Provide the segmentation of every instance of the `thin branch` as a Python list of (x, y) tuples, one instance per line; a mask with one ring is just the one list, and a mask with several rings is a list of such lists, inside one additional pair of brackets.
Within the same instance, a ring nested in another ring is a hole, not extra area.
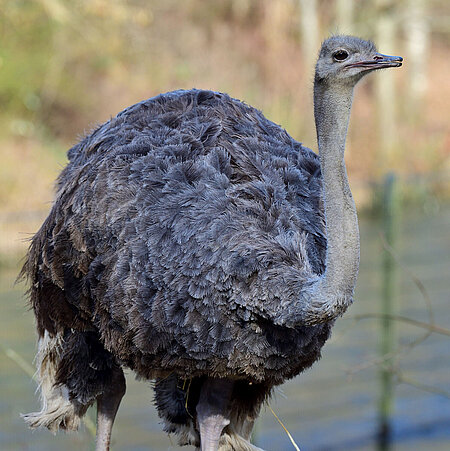
[(271, 404), (267, 404), (271, 412), (275, 418), (282, 427), (290, 440), (296, 451), (300, 451), (300, 449), (298, 446), (290, 433), (276, 414), (270, 405)]
[(393, 366), (392, 359), (410, 350), (427, 339), (433, 332), (450, 337), (450, 330), (436, 325), (435, 322), (431, 300), (425, 287), (419, 278), (414, 274), (403, 264), (395, 251), (387, 242), (384, 236), (380, 235), (385, 250), (390, 253), (396, 262), (410, 277), (420, 292), (426, 304), (429, 319), (429, 323), (420, 321), (400, 315), (371, 313), (357, 315), (350, 318), (353, 323), (362, 319), (385, 319), (404, 322), (422, 328), (426, 330), (425, 334), (414, 340), (409, 344), (401, 346), (397, 350), (353, 368), (347, 372), (350, 378), (357, 372), (375, 365), (381, 365), (389, 371), (396, 375), (398, 383), (404, 383), (410, 385), (427, 392), (450, 398), (450, 393), (442, 389), (428, 385), (409, 377), (403, 375), (400, 369)]
[(410, 277), (418, 289), (421, 293), (424, 300), (426, 304), (429, 318), (429, 323), (434, 326), (434, 317), (432, 305), (431, 300), (427, 291), (424, 285), (418, 277), (405, 265), (401, 261), (399, 257), (393, 248), (389, 244), (383, 234), (380, 234), (380, 238), (381, 238), (384, 249), (389, 252), (401, 269), (407, 273)]
[(420, 337), (405, 345), (403, 345), (393, 352), (387, 353), (380, 357), (369, 360), (359, 365), (353, 367), (347, 370), (347, 374), (350, 380), (354, 374), (358, 372), (369, 368), (377, 365), (386, 366), (388, 363), (390, 368), (392, 365), (390, 362), (392, 359), (402, 357), (406, 353), (410, 351), (415, 347), (426, 340), (432, 333), (431, 331), (427, 331), (424, 335)]
[[(36, 373), (33, 367), (19, 354), (11, 348), (0, 345), (0, 347), (9, 358), (13, 361), (31, 378), (35, 380), (35, 375)], [(96, 427), (94, 422), (86, 415), (82, 419), (85, 425), (87, 431), (94, 437), (96, 437)]]
[(356, 315), (350, 318), (355, 320), (370, 319), (387, 319), (394, 320), (407, 323), (412, 325), (426, 329), (434, 333), (441, 334), (441, 335), (450, 336), (450, 329), (439, 326), (425, 322), (406, 317), (401, 315), (390, 315), (374, 313), (368, 313)]
[(395, 372), (397, 379), (399, 383), (404, 383), (415, 387), (421, 390), (431, 393), (440, 395), (450, 399), (450, 392), (433, 386), (428, 385), (407, 376), (405, 376), (399, 372)]
[(6, 356), (16, 363), (30, 378), (35, 379), (35, 371), (34, 367), (27, 362), (24, 358), (11, 348), (0, 345)]

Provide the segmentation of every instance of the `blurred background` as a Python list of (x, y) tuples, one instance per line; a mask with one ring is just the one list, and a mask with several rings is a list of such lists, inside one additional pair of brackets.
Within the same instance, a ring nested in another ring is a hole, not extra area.
[[(331, 341), (324, 347), (323, 358), (313, 368), (277, 390), (270, 404), (303, 451), (328, 450), (450, 450), (450, 311), (449, 307), (450, 245), (450, 3), (446, 0), (183, 0), (49, 0), (0, 1), (0, 387), (0, 450), (24, 450), (93, 449), (93, 411), (79, 434), (51, 436), (48, 432), (29, 432), (18, 414), (39, 409), (32, 364), (35, 351), (35, 335), (32, 314), (27, 308), (24, 285), (14, 283), (27, 248), (27, 242), (48, 213), (53, 197), (53, 182), (66, 161), (66, 151), (84, 134), (131, 104), (169, 90), (194, 87), (226, 92), (262, 110), (268, 118), (284, 127), (295, 138), (316, 150), (312, 97), (314, 62), (321, 40), (333, 33), (347, 33), (373, 39), (382, 53), (404, 56), (404, 67), (370, 76), (357, 89), (351, 120), (346, 158), (352, 188), (360, 214), (361, 240), (361, 267), (355, 303), (337, 323)], [(137, 382), (128, 374), (128, 392), (120, 409), (113, 433), (113, 450), (176, 450), (176, 440), (163, 433), (153, 407), (150, 383)], [(268, 450), (295, 449), (269, 409), (265, 408), (255, 429), (255, 443)]]

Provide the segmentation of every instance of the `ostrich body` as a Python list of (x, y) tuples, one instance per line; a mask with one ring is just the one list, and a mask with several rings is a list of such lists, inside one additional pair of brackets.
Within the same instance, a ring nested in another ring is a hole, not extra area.
[(69, 163), (58, 178), (56, 200), (47, 219), (34, 237), (23, 272), (31, 281), (30, 298), (36, 316), (39, 344), (37, 359), (43, 410), (24, 416), (31, 427), (45, 426), (51, 430), (76, 428), (89, 405), (98, 402), (97, 450), (108, 450), (113, 422), (126, 385), (121, 367), (129, 367), (141, 378), (155, 380), (155, 401), (166, 431), (178, 433), (180, 443), (201, 446), (202, 451), (255, 449), (248, 441), (260, 407), (273, 388), (315, 363), (336, 319), (351, 304), (359, 263), (359, 238), (356, 211), (349, 187), (343, 157), (354, 84), (366, 73), (379, 68), (401, 66), (401, 58), (379, 55), (371, 42), (348, 36), (336, 36), (324, 41), (316, 68), (314, 95), (319, 157), (253, 108), (222, 93), (196, 90), (170, 92), (131, 106), (106, 123), (69, 150)]

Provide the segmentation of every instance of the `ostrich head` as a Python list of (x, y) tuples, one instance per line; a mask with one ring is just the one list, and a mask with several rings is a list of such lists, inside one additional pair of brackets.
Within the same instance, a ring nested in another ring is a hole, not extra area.
[(324, 41), (320, 51), (318, 61), (316, 67), (315, 82), (331, 82), (334, 84), (341, 84), (354, 86), (364, 75), (374, 70), (392, 67), (398, 67), (402, 65), (403, 58), (398, 56), (389, 56), (378, 53), (374, 44), (370, 41), (363, 40), (353, 36), (342, 36), (334, 36)]

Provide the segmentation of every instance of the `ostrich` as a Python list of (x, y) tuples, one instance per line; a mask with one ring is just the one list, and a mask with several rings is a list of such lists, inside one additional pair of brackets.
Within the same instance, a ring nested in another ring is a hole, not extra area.
[(108, 450), (114, 418), (125, 390), (124, 367), (132, 369), (140, 379), (154, 380), (155, 402), (166, 432), (178, 434), (180, 445), (193, 444), (203, 451), (256, 449), (249, 440), (255, 418), (273, 388), (310, 367), (318, 358), (335, 320), (351, 303), (359, 265), (359, 236), (356, 211), (348, 183), (343, 157), (354, 86), (366, 74), (376, 69), (401, 66), (402, 57), (380, 55), (372, 42), (349, 36), (334, 36), (322, 43), (314, 79), (314, 107), (319, 157), (251, 107), (222, 93), (194, 89), (163, 94), (125, 109), (68, 151), (69, 162), (57, 180), (55, 201), (49, 215), (32, 240), (22, 274), (30, 280), (30, 301), (35, 313), (39, 340), (36, 358), (43, 410), (23, 416), (32, 428), (44, 426), (51, 430), (75, 430), (89, 406), (97, 402), (97, 450)]

